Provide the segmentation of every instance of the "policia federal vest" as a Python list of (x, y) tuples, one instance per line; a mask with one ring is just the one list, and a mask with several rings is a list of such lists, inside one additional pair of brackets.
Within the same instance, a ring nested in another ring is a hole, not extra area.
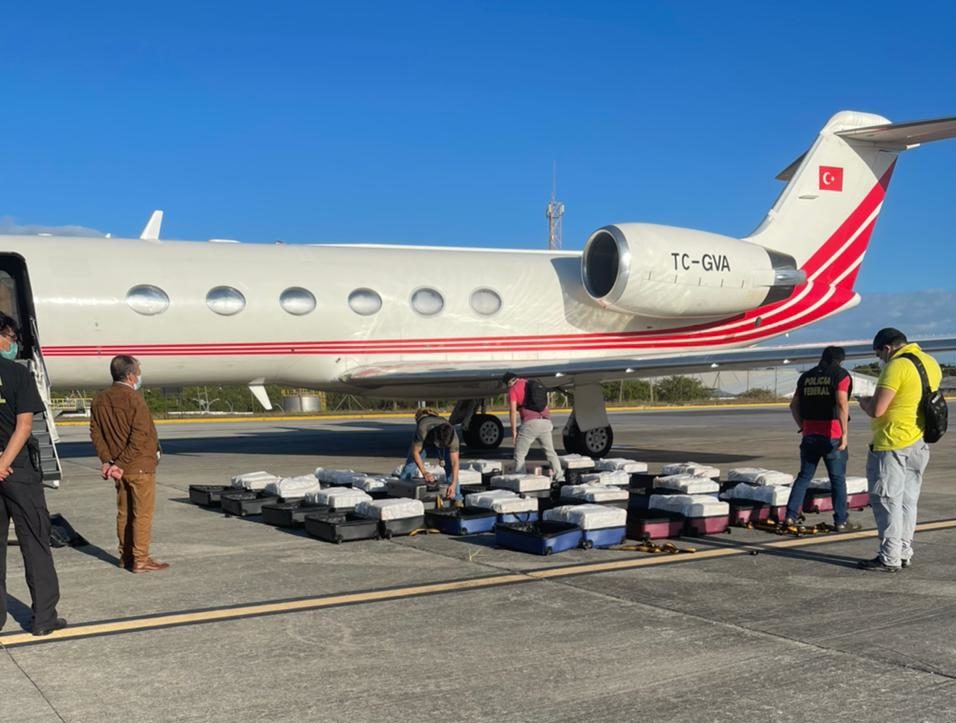
[[(819, 365), (800, 376), (797, 385), (797, 391), (799, 395), (801, 417), (805, 420), (835, 420), (840, 418), (836, 402), (836, 394), (839, 383), (851, 375), (846, 370), (839, 366), (828, 368)], [(848, 397), (852, 395), (852, 377), (848, 391)]]

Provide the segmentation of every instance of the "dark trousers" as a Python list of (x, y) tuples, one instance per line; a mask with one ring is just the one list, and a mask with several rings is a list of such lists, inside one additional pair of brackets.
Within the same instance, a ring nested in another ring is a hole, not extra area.
[(0, 628), (5, 623), (7, 611), (6, 578), (6, 557), (9, 522), (12, 517), (24, 563), (27, 584), (31, 595), (34, 627), (43, 627), (52, 623), (57, 617), (56, 607), (59, 599), (59, 587), (50, 547), (50, 522), (42, 485), (39, 481), (23, 482), (8, 478), (0, 483)]
[(800, 472), (793, 484), (787, 507), (787, 517), (796, 520), (804, 504), (806, 494), (820, 461), (824, 462), (830, 481), (830, 489), (833, 506), (834, 524), (839, 525), (845, 524), (848, 520), (846, 481), (846, 472), (848, 453), (846, 449), (839, 451), (840, 440), (820, 435), (805, 435), (802, 440), (800, 448), (801, 464)]

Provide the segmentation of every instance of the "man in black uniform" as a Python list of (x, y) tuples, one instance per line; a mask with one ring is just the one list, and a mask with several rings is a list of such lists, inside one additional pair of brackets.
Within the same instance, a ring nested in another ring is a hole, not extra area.
[(34, 414), (44, 409), (34, 380), (28, 369), (15, 362), (19, 348), (17, 323), (11, 318), (0, 312), (0, 429), (0, 534), (0, 629), (6, 621), (6, 552), (9, 523), (12, 518), (23, 557), (27, 584), (31, 595), (33, 616), (32, 634), (40, 637), (67, 626), (66, 620), (57, 616), (56, 606), (59, 599), (59, 587), (49, 543), (50, 525), (39, 468), (38, 455), (31, 455), (28, 444), (31, 439)]
[(846, 354), (842, 347), (831, 346), (824, 349), (818, 365), (800, 376), (790, 404), (791, 413), (802, 434), (800, 450), (801, 469), (792, 487), (787, 506), (785, 525), (794, 525), (803, 506), (806, 493), (820, 460), (824, 461), (829, 476), (835, 528), (840, 532), (861, 527), (848, 522), (846, 480), (848, 433), (848, 401), (852, 391), (852, 380), (849, 373), (841, 367)]

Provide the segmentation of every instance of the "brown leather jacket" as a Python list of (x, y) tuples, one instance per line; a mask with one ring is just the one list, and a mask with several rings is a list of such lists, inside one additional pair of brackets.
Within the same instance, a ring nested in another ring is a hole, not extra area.
[(109, 388), (98, 393), (92, 402), (90, 431), (93, 443), (101, 463), (111, 461), (128, 473), (155, 473), (157, 465), (158, 435), (147, 405), (141, 394), (125, 384), (116, 382)]

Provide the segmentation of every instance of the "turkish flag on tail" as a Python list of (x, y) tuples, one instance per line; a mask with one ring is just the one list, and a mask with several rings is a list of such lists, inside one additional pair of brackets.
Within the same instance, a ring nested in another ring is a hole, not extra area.
[(843, 185), (843, 167), (819, 166), (819, 190), (842, 191)]

